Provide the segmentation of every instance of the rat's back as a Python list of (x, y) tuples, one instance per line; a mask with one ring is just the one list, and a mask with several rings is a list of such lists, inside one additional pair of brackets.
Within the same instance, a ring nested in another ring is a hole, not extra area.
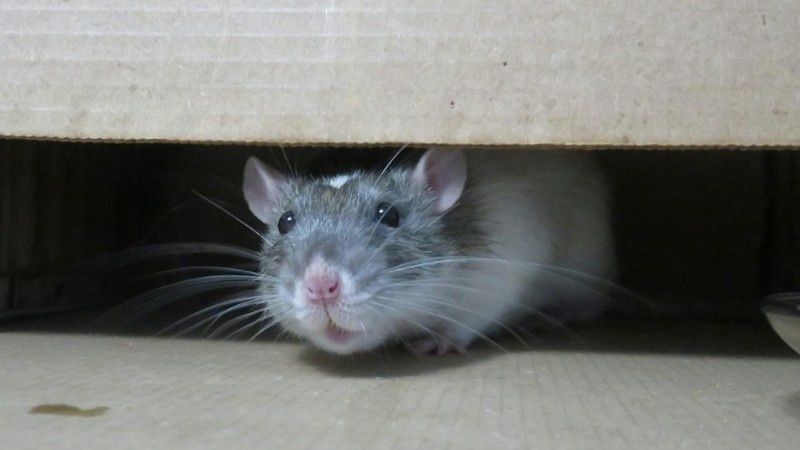
[(469, 172), (468, 182), (460, 203), (452, 213), (450, 230), (454, 233), (464, 231), (469, 234), (462, 249), (464, 256), (479, 258), (477, 275), (472, 282), (475, 294), (463, 296), (466, 326), (483, 334), (512, 321), (527, 313), (538, 314), (546, 319), (559, 322), (592, 318), (602, 310), (605, 300), (603, 289), (615, 277), (615, 262), (606, 181), (591, 152), (577, 151), (558, 151), (473, 150), (467, 153)]

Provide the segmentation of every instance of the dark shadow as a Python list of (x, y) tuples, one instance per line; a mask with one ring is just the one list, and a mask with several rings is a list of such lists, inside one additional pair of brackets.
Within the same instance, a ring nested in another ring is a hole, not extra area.
[(635, 317), (631, 318), (617, 318), (571, 327), (569, 331), (557, 330), (551, 333), (537, 333), (538, 340), (527, 343), (536, 351), (571, 351), (637, 354), (693, 355), (729, 357), (768, 358), (793, 358), (797, 355), (778, 337), (765, 320), (738, 320), (722, 319), (718, 320), (675, 317)]
[(413, 355), (401, 348), (393, 347), (371, 352), (351, 355), (336, 355), (327, 353), (309, 346), (301, 354), (302, 361), (314, 367), (321, 372), (339, 377), (360, 378), (391, 378), (412, 377), (464, 367), (499, 356), (503, 353), (495, 348), (487, 348), (480, 346), (470, 350), (467, 355), (451, 354), (442, 356), (426, 355)]
[[(778, 337), (765, 320), (751, 321), (723, 319), (717, 320), (686, 318), (627, 317), (614, 318), (557, 329), (516, 329), (514, 335), (507, 333), (494, 336), (494, 344), (478, 341), (470, 347), (468, 355), (448, 355), (444, 357), (418, 357), (409, 355), (401, 348), (389, 348), (365, 354), (345, 356), (328, 354), (311, 348), (302, 356), (305, 361), (327, 371), (334, 371), (353, 376), (375, 376), (390, 367), (401, 376), (464, 365), (507, 353), (538, 352), (576, 352), (680, 355), (701, 355), (711, 357), (775, 358), (797, 358), (796, 354)], [(154, 336), (160, 329), (145, 321), (140, 327), (127, 327), (98, 329), (91, 327), (98, 313), (92, 309), (80, 312), (0, 320), (0, 332), (90, 333), (133, 336)], [(257, 341), (269, 345), (279, 339), (279, 330), (259, 336)], [(179, 337), (207, 339), (207, 335), (199, 332)], [(165, 337), (178, 337), (166, 333)]]

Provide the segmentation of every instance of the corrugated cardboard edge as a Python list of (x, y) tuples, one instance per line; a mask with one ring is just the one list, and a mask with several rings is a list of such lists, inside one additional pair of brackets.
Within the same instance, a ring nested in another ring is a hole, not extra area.
[(441, 147), (477, 148), (488, 150), (523, 148), (529, 150), (577, 150), (598, 151), (611, 150), (690, 151), (718, 150), (741, 151), (800, 151), (800, 144), (757, 144), (745, 145), (732, 143), (714, 144), (626, 144), (550, 143), (528, 144), (459, 144), (444, 142), (440, 143), (380, 142), (282, 142), (260, 141), (227, 141), (217, 140), (195, 141), (176, 139), (117, 139), (29, 136), (5, 136), (0, 133), (0, 140), (33, 141), (60, 143), (90, 143), (123, 145), (128, 144), (178, 144), (212, 146), (227, 146), (234, 145), (246, 147), (273, 147), (296, 148), (325, 147), (370, 148), (375, 147), (394, 148), (408, 147), (412, 148)]
[(91, 0), (62, 3), (35, 0), (0, 4), (0, 136), (82, 140), (364, 145), (394, 143), (476, 145), (697, 146), (800, 146), (800, 30), (796, 25), (800, 3), (770, 0), (751, 5), (681, 0), (667, 3), (649, 0), (632, 5), (611, 0), (482, 2), (438, 0), (401, 7), (390, 1), (221, 2), (202, 0), (188, 4), (179, 0), (106, 2)]

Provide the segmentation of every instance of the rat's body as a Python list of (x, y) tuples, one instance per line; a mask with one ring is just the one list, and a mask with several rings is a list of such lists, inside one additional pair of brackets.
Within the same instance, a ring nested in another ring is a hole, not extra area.
[(266, 309), (284, 328), (326, 350), (340, 354), (369, 350), (386, 343), (402, 341), (419, 353), (462, 351), (473, 341), (527, 313), (553, 307), (562, 311), (560, 319), (583, 319), (598, 313), (602, 302), (595, 285), (584, 286), (586, 279), (612, 279), (615, 270), (605, 183), (589, 152), (539, 152), (469, 151), (435, 149), (428, 151), (414, 168), (389, 168), (384, 174), (356, 173), (314, 180), (287, 178), (252, 157), (245, 171), (244, 194), (253, 213), (269, 226), (264, 242), (262, 266), (264, 277), (260, 290)]

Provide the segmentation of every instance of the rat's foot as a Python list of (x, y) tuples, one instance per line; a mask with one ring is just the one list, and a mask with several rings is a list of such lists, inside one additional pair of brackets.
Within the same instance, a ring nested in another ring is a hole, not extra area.
[(406, 345), (407, 349), (414, 355), (422, 355), (433, 354), (438, 356), (442, 356), (449, 353), (465, 354), (467, 353), (465, 347), (457, 344), (443, 336), (431, 336), (418, 339), (411, 342)]

